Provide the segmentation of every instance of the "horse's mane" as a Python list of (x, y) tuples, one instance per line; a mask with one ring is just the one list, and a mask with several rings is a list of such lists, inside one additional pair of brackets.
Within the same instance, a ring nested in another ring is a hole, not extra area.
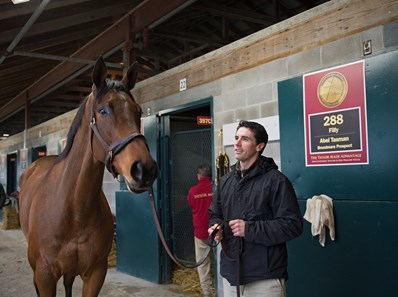
[[(86, 103), (88, 97), (86, 97), (80, 106), (69, 130), (67, 136), (67, 140), (65, 149), (61, 152), (54, 161), (55, 164), (66, 158), (70, 151), (74, 142), (74, 138), (80, 125), (82, 119), (84, 114)], [(130, 92), (122, 82), (115, 80), (110, 79), (106, 79), (106, 82), (98, 92), (96, 97), (99, 98), (105, 95), (109, 90), (113, 89), (119, 91), (125, 92), (130, 95), (131, 99), (134, 100)]]
[(74, 138), (79, 127), (84, 114), (86, 102), (88, 98), (89, 97), (86, 97), (80, 106), (69, 130), (67, 135), (66, 146), (62, 152), (57, 157), (53, 163), (57, 163), (64, 159), (69, 153), (71, 148), (73, 144)]

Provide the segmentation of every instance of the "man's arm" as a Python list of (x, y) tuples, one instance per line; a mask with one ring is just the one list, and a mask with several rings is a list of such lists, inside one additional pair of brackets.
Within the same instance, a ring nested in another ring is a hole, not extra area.
[(245, 240), (270, 246), (284, 243), (301, 235), (303, 227), (303, 219), (298, 205), (297, 198), (291, 183), (284, 175), (277, 176), (277, 178), (272, 199), (272, 209), (273, 219), (254, 221), (247, 221), (245, 225)]

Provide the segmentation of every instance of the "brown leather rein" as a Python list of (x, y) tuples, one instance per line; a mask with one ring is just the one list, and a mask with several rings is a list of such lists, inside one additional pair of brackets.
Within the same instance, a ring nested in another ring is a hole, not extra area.
[[(159, 237), (167, 253), (174, 263), (180, 266), (187, 268), (196, 268), (204, 263), (206, 259), (209, 255), (212, 249), (217, 246), (221, 242), (216, 242), (214, 239), (219, 227), (222, 227), (224, 224), (229, 222), (229, 220), (224, 220), (220, 222), (215, 230), (209, 236), (208, 242), (208, 246), (204, 254), (200, 260), (193, 265), (187, 265), (177, 260), (171, 252), (167, 244), (162, 231), (156, 209), (156, 206), (154, 200), (153, 189), (151, 185), (148, 189), (149, 198), (152, 212), (156, 226)], [(239, 246), (238, 250), (238, 254), (236, 258), (231, 257), (227, 254), (225, 244), (224, 246), (224, 241), (221, 241), (222, 250), (224, 254), (229, 261), (237, 261), (237, 279), (240, 284), (240, 258), (242, 250), (242, 239), (238, 237)], [(240, 285), (237, 285), (237, 297), (240, 297)]]
[(209, 237), (207, 249), (202, 257), (199, 261), (192, 265), (187, 265), (177, 260), (172, 253), (169, 248), (164, 237), (164, 235), (160, 225), (159, 219), (157, 214), (156, 207), (154, 200), (153, 190), (151, 186), (148, 190), (149, 198), (149, 199), (151, 206), (152, 212), (156, 226), (159, 237), (167, 253), (174, 263), (175, 263), (180, 266), (187, 268), (196, 268), (204, 263), (207, 258), (209, 255), (213, 247), (215, 247), (219, 244), (215, 242), (213, 238), (214, 238), (215, 233), (210, 236)]

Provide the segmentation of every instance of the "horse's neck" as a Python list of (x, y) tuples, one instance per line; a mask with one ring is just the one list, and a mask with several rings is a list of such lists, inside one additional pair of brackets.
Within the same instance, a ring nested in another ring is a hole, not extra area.
[(89, 129), (83, 129), (81, 126), (77, 134), (76, 134), (74, 143), (65, 161), (64, 173), (72, 180), (74, 198), (78, 201), (87, 205), (90, 204), (91, 199), (93, 204), (97, 203), (98, 197), (101, 190), (105, 165), (93, 155), (91, 144)]

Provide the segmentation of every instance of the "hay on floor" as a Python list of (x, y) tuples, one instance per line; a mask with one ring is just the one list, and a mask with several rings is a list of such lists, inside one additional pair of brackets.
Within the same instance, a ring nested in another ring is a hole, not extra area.
[(172, 278), (172, 283), (177, 284), (183, 292), (191, 292), (201, 294), (201, 289), (197, 269), (193, 269), (180, 267), (175, 267), (173, 271)]
[(19, 215), (16, 210), (15, 208), (10, 205), (6, 205), (8, 206), (4, 206), (2, 210), (3, 212), (3, 228), (4, 230), (19, 229), (20, 225), (19, 220)]
[(116, 259), (117, 261), (116, 252), (116, 243), (115, 238), (112, 243), (112, 247), (110, 252), (108, 256), (108, 268), (112, 267), (116, 267)]
[[(172, 283), (178, 285), (180, 290), (187, 293), (193, 293), (197, 296), (202, 296), (202, 292), (199, 279), (198, 273), (196, 268), (186, 268), (174, 265), (173, 269), (172, 278)], [(213, 286), (212, 296), (216, 296), (214, 286), (214, 281), (213, 282), (212, 288)], [(212, 279), (214, 280), (214, 276), (213, 269), (213, 264), (212, 266)]]

